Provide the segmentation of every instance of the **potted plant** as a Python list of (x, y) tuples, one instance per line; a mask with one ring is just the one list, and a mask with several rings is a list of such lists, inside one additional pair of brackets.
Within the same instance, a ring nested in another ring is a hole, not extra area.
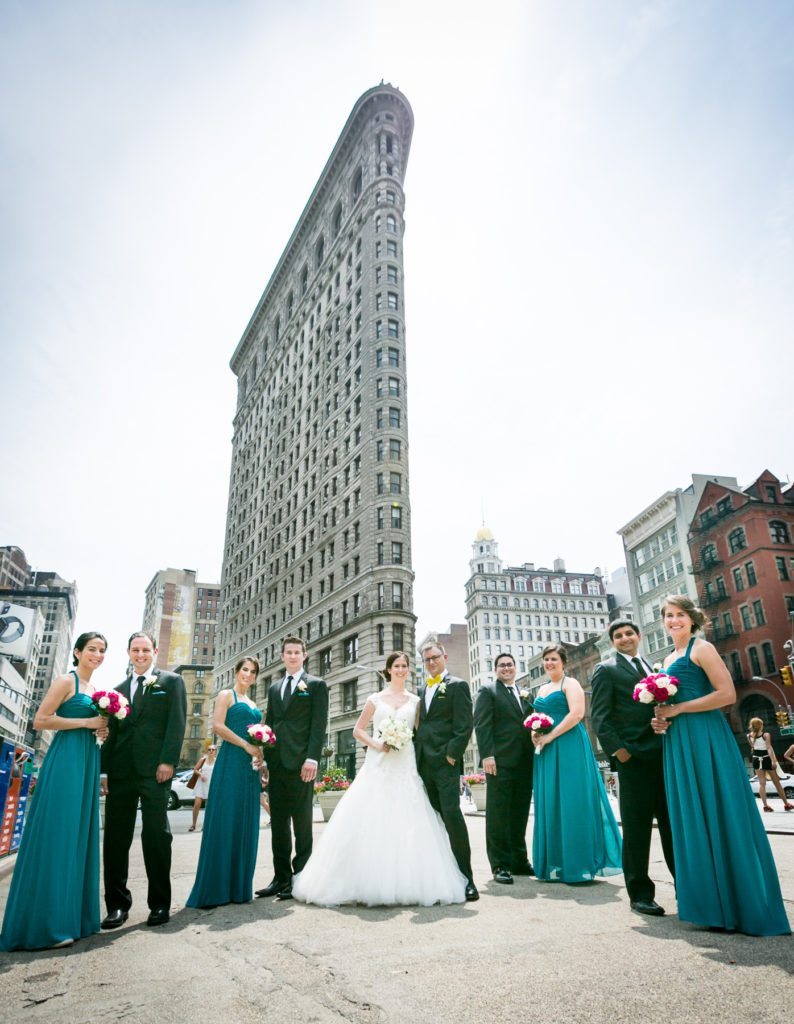
[(473, 800), (476, 810), (481, 811), (485, 811), (486, 801), (486, 794), (485, 773), (475, 772), (464, 776), (464, 781), (470, 788)]
[(322, 811), (324, 821), (328, 821), (339, 801), (350, 786), (350, 781), (342, 768), (331, 768), (317, 776), (314, 787), (314, 792), (317, 796), (319, 805)]

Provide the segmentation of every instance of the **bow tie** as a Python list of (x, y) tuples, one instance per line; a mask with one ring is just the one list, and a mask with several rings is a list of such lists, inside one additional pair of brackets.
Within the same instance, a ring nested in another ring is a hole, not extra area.
[(443, 681), (443, 677), (440, 675), (438, 675), (433, 677), (429, 677), (427, 681), (427, 686), (432, 689), (434, 686), (438, 685)]

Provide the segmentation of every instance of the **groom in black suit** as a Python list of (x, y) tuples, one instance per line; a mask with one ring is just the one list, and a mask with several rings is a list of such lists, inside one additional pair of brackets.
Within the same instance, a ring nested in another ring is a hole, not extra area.
[(123, 720), (109, 719), (109, 735), (101, 749), (102, 785), (106, 800), (103, 856), (107, 914), (100, 926), (106, 930), (120, 927), (126, 920), (133, 900), (127, 885), (130, 849), (133, 837), (139, 799), (142, 813), (142, 845), (148, 885), (149, 926), (161, 925), (169, 921), (171, 898), (170, 870), (172, 838), (167, 813), (171, 779), (179, 759), (185, 733), (186, 701), (184, 682), (180, 675), (152, 667), (157, 650), (154, 638), (142, 631), (129, 637), (128, 652), (133, 672), (116, 689), (128, 700), (132, 712)]
[[(313, 839), (312, 831), (314, 784), (326, 734), (329, 702), (327, 685), (322, 679), (309, 675), (303, 668), (308, 654), (302, 638), (290, 636), (282, 641), (282, 658), (286, 675), (271, 684), (268, 694), (265, 722), (273, 729), (276, 739), (274, 746), (265, 750), (269, 774), (269, 791), (274, 878), (268, 886), (256, 892), (257, 897), (275, 896), (283, 900), (292, 898), (292, 876), (303, 869), (312, 851)], [(292, 859), (292, 830), (295, 838), (295, 855)]]
[(664, 783), (662, 755), (662, 737), (652, 731), (653, 706), (632, 700), (637, 682), (654, 671), (639, 654), (640, 632), (634, 622), (617, 620), (609, 625), (609, 634), (616, 656), (596, 666), (592, 682), (591, 713), (593, 726), (602, 748), (616, 766), (619, 778), (619, 800), (623, 837), (623, 868), (632, 910), (657, 917), (664, 914), (664, 909), (655, 902), (655, 886), (649, 875), (650, 844), (654, 817), (657, 821), (664, 857), (670, 871), (674, 875), (673, 846)]
[(486, 775), (487, 796), (486, 807), (486, 850), (495, 881), (502, 884), (513, 884), (513, 874), (534, 875), (527, 853), (526, 834), (532, 792), (534, 751), (530, 730), (524, 727), (523, 721), (531, 711), (531, 704), (515, 685), (516, 663), (511, 653), (501, 653), (495, 659), (494, 666), (497, 682), (484, 684), (477, 693), (474, 709), (474, 725), (483, 769)]
[(421, 652), (428, 678), (420, 691), (420, 717), (414, 740), (418, 770), (426, 788), (431, 805), (442, 817), (458, 867), (467, 880), (465, 894), (467, 902), (480, 899), (472, 876), (470, 841), (460, 805), (460, 778), (463, 754), (473, 729), (472, 703), (468, 684), (464, 680), (449, 674), (446, 669), (447, 653), (440, 643), (424, 645)]

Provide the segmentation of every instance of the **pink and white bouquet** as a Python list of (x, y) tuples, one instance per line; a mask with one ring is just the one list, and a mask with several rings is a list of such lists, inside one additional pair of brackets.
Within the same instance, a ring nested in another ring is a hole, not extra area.
[[(276, 736), (273, 730), (267, 725), (263, 723), (257, 723), (249, 726), (247, 730), (249, 742), (263, 749), (274, 745), (276, 741)], [(259, 765), (252, 763), (252, 768), (258, 771)]]
[(412, 729), (408, 724), (401, 720), (396, 719), (392, 717), (387, 717), (379, 727), (379, 735), (382, 742), (392, 749), (396, 751), (403, 749), (412, 739)]
[[(555, 724), (553, 719), (544, 713), (540, 712), (533, 712), (524, 721), (524, 727), (531, 730), (532, 734), (538, 736), (543, 735), (551, 731)], [(542, 753), (542, 747), (535, 746), (535, 755)]]
[[(107, 691), (97, 690), (91, 696), (92, 705), (97, 714), (107, 718), (112, 717), (122, 720), (130, 714), (130, 708), (127, 699), (116, 690)], [(96, 744), (101, 747), (105, 739), (96, 738)]]
[(670, 676), (663, 672), (649, 675), (637, 683), (633, 692), (633, 700), (646, 704), (664, 704), (678, 692), (679, 680), (675, 677)]

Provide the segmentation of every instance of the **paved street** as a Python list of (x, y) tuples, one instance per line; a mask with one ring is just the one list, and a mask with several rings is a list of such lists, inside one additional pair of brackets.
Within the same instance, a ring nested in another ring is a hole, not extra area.
[[(184, 909), (198, 854), (201, 833), (189, 834), (190, 811), (171, 812), (174, 841), (174, 915), (167, 927), (146, 928), (145, 881), (139, 843), (135, 841), (131, 885), (136, 901), (129, 922), (119, 931), (97, 935), (65, 951), (0, 957), (0, 1012), (3, 1020), (18, 1022), (208, 1022), (226, 1024), (253, 1022), (397, 1022), (459, 1024), (529, 1020), (552, 1022), (707, 1022), (738, 1018), (776, 1024), (790, 1018), (794, 948), (791, 938), (760, 939), (711, 933), (678, 923), (671, 881), (655, 842), (652, 873), (658, 882), (657, 898), (669, 911), (664, 919), (632, 915), (619, 877), (576, 888), (521, 878), (511, 888), (490, 882), (484, 846), (484, 816), (468, 814), (481, 901), (458, 907), (329, 910), (267, 900), (204, 912)], [(779, 811), (764, 817), (780, 873), (789, 916), (794, 922), (794, 818)], [(262, 886), (271, 879), (270, 831), (263, 826), (255, 885)], [(0, 898), (4, 906), (10, 879), (0, 881)]]

